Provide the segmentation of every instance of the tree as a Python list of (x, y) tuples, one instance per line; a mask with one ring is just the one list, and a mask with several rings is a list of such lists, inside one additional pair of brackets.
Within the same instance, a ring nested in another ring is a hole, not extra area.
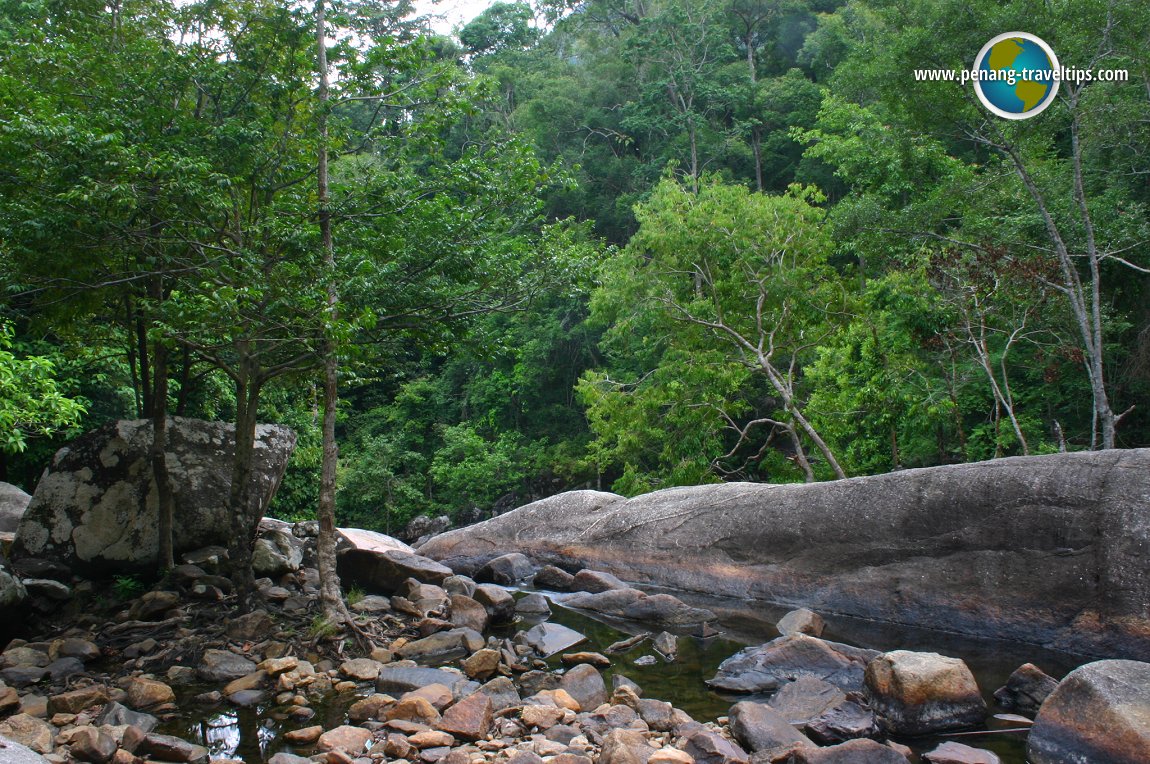
[(0, 430), (3, 434), (3, 440), (0, 444), (0, 453), (18, 453), (26, 448), (28, 438), (33, 435), (48, 435), (62, 428), (70, 428), (77, 424), (85, 409), (85, 402), (65, 395), (55, 379), (56, 366), (50, 358), (43, 356), (18, 357), (12, 350), (14, 332), (10, 324), (0, 322)]
[(720, 404), (709, 401), (691, 401), (714, 411), (736, 436), (732, 453), (755, 436), (758, 428), (784, 433), (791, 443), (791, 455), (808, 481), (815, 479), (815, 470), (807, 456), (808, 444), (820, 453), (829, 471), (837, 477), (846, 477), (838, 459), (807, 416), (801, 376), (816, 347), (835, 332), (836, 316), (841, 311), (845, 292), (827, 263), (830, 242), (821, 226), (822, 212), (811, 204), (819, 198), (811, 190), (796, 188), (783, 197), (750, 193), (745, 187), (709, 182), (696, 195), (673, 181), (664, 181), (649, 202), (636, 210), (641, 227), (622, 256), (608, 266), (597, 309), (613, 313), (613, 333), (628, 333), (654, 342), (662, 334), (666, 359), (693, 348), (711, 352), (711, 362), (737, 366), (763, 380), (775, 402), (771, 411), (741, 423)]
[(524, 48), (529, 46), (539, 38), (539, 31), (531, 26), (533, 19), (533, 14), (530, 6), (521, 2), (509, 3), (494, 2), (459, 31), (459, 40), (472, 55), (480, 55)]

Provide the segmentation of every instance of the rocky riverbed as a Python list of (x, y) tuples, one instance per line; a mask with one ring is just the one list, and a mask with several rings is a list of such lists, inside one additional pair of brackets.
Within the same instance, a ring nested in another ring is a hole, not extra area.
[[(712, 690), (746, 695), (715, 713), (677, 707), (675, 697), (655, 698), (608, 665), (649, 659), (670, 672), (682, 646), (712, 630), (716, 614), (664, 592), (642, 592), (603, 572), (538, 568), (522, 554), (502, 555), (468, 577), (379, 539), (345, 549), (341, 559), (356, 627), (335, 628), (316, 618), (317, 573), (309, 566), (311, 526), (265, 527), (269, 557), (292, 545), (275, 533), (303, 541), (298, 568), (260, 581), (265, 608), (242, 616), (232, 612), (230, 582), (211, 571), (218, 558), (196, 552), (152, 590), (123, 600), (91, 583), (72, 581), (72, 599), (31, 619), (28, 638), (14, 640), (0, 656), (0, 734), (4, 764), (184, 762), (194, 764), (261, 764), (370, 764), (384, 760), (419, 764), (691, 764), (765, 764), (769, 762), (1000, 762), (974, 738), (936, 736), (1011, 724), (1029, 738), (1028, 758), (1036, 764), (1077, 761), (1142, 762), (1150, 760), (1149, 707), (1150, 665), (1131, 661), (1100, 661), (1076, 670), (1060, 683), (1032, 665), (1022, 665), (996, 694), (993, 708), (964, 661), (935, 653), (903, 650), (880, 652), (823, 639), (823, 618), (809, 611), (793, 611), (778, 622), (779, 638), (733, 652), (708, 678)], [(557, 602), (592, 613), (647, 623), (650, 630), (607, 646), (586, 643), (583, 634), (548, 617)], [(277, 743), (241, 752), (206, 729), (212, 717), (248, 718), (258, 739)], [(515, 597), (508, 587), (530, 581), (550, 594)], [(189, 713), (204, 720), (194, 735)]]

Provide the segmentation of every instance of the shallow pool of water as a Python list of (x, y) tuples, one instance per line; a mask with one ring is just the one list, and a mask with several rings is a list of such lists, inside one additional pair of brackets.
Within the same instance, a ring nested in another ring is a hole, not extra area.
[[(624, 653), (610, 656), (614, 664), (603, 672), (608, 679), (617, 672), (641, 685), (645, 696), (669, 701), (702, 722), (725, 716), (731, 705), (741, 699), (766, 699), (762, 696), (742, 696), (713, 692), (704, 682), (713, 677), (720, 663), (746, 645), (763, 643), (779, 635), (773, 625), (788, 608), (676, 593), (690, 604), (710, 608), (719, 616), (720, 635), (703, 639), (682, 634), (676, 661), (667, 663), (651, 648), (649, 640)], [(883, 651), (902, 649), (930, 651), (964, 659), (971, 668), (993, 714), (1005, 711), (995, 706), (992, 694), (1021, 663), (1032, 662), (1057, 678), (1090, 659), (1014, 643), (975, 639), (925, 629), (877, 623), (843, 616), (828, 616), (825, 638)], [(246, 764), (261, 764), (281, 749), (307, 756), (312, 750), (291, 748), (282, 738), (286, 731), (319, 724), (329, 729), (345, 722), (347, 706), (369, 691), (338, 696), (314, 706), (317, 716), (305, 722), (276, 720), (271, 703), (247, 709), (196, 706), (190, 699), (209, 688), (189, 688), (181, 693), (182, 719), (164, 725), (160, 731), (206, 745), (213, 755), (242, 759)], [(948, 739), (996, 752), (1005, 764), (1025, 764), (1025, 732), (1005, 732), (1018, 726), (989, 719), (987, 728), (970, 733), (899, 740), (918, 752), (928, 751)], [(593, 616), (554, 605), (551, 620), (586, 634), (588, 641), (573, 649), (602, 651), (612, 643), (650, 629), (638, 624)], [(641, 665), (645, 655), (655, 657), (654, 665)], [(525, 620), (514, 628), (526, 628), (534, 622)], [(548, 662), (559, 667), (557, 656)]]

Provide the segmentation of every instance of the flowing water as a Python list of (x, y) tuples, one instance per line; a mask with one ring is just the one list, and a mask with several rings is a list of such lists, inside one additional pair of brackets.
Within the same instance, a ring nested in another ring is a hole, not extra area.
[[(623, 654), (610, 656), (614, 664), (603, 672), (608, 679), (618, 672), (642, 686), (645, 697), (669, 701), (700, 721), (711, 721), (726, 714), (731, 705), (741, 699), (765, 699), (765, 696), (740, 696), (714, 692), (705, 685), (722, 661), (746, 645), (761, 644), (779, 635), (773, 625), (788, 609), (764, 604), (706, 597), (674, 592), (691, 605), (710, 608), (719, 616), (720, 635), (704, 639), (682, 635), (677, 660), (667, 663), (645, 642)], [(996, 707), (992, 694), (1019, 665), (1030, 661), (1057, 678), (1089, 659), (1016, 643), (974, 639), (920, 628), (876, 623), (848, 617), (830, 616), (824, 638), (882, 651), (901, 649), (930, 651), (964, 659), (971, 668), (993, 714), (1005, 711)], [(361, 696), (343, 695), (313, 706), (317, 716), (305, 722), (278, 720), (271, 704), (245, 709), (197, 707), (190, 698), (210, 688), (190, 688), (180, 694), (184, 716), (159, 730), (207, 746), (214, 755), (241, 759), (247, 764), (262, 764), (278, 750), (307, 755), (311, 750), (291, 748), (281, 738), (286, 731), (319, 724), (329, 729), (344, 723), (347, 707)], [(990, 719), (984, 729), (950, 735), (898, 740), (921, 753), (948, 739), (996, 752), (1005, 764), (1025, 764), (1025, 731), (1004, 731), (1022, 726)], [(550, 620), (582, 632), (589, 640), (573, 650), (603, 650), (612, 643), (650, 629), (634, 623), (591, 616), (587, 613), (554, 606)], [(643, 665), (645, 655), (655, 657), (653, 665)], [(527, 628), (534, 621), (525, 621), (514, 628)], [(548, 662), (559, 667), (557, 657)]]

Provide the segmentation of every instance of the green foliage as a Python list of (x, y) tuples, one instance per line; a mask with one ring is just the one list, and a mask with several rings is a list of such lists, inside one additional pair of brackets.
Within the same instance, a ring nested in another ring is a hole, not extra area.
[(120, 575), (113, 578), (112, 591), (119, 600), (124, 601), (132, 599), (141, 594), (145, 589), (145, 585), (138, 577), (130, 575)]
[(20, 358), (12, 352), (14, 332), (10, 324), (0, 323), (0, 429), (3, 439), (0, 443), (0, 451), (12, 453), (25, 450), (30, 435), (49, 435), (60, 429), (74, 427), (85, 413), (86, 402), (64, 395), (57, 380), (57, 365), (50, 357), (33, 355)]

